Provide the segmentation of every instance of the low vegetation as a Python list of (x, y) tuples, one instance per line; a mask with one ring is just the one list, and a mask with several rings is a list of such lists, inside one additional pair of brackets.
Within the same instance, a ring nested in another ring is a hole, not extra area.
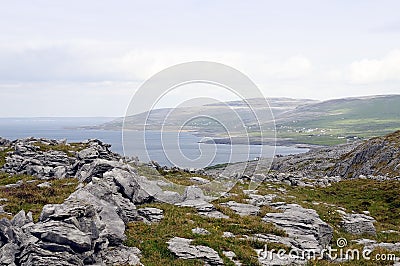
[[(10, 218), (21, 210), (25, 210), (27, 212), (31, 211), (33, 215), (34, 220), (37, 221), (44, 205), (49, 204), (57, 204), (61, 203), (73, 192), (74, 192), (78, 183), (78, 180), (74, 178), (48, 180), (52, 187), (39, 188), (37, 185), (46, 181), (41, 180), (36, 180), (33, 176), (19, 175), (15, 175), (11, 176), (8, 174), (0, 172), (0, 198), (5, 199), (5, 201), (1, 203), (3, 206), (5, 212), (12, 214), (13, 215), (4, 215), (9, 218)], [(23, 183), (17, 187), (4, 187), (8, 184), (13, 184), (19, 181)]]
[(74, 152), (78, 152), (88, 147), (85, 143), (62, 143), (54, 145), (55, 144), (48, 144), (41, 142), (36, 142), (32, 145), (39, 147), (41, 151), (46, 152), (52, 150), (65, 152), (70, 157), (74, 156)]
[[(157, 207), (164, 210), (165, 217), (160, 223), (154, 224), (146, 224), (139, 222), (130, 224), (127, 233), (128, 239), (126, 242), (127, 245), (138, 247), (142, 252), (143, 256), (141, 260), (144, 265), (203, 265), (203, 263), (193, 260), (181, 260), (176, 258), (173, 254), (169, 252), (167, 241), (174, 237), (181, 237), (194, 239), (192, 245), (203, 245), (208, 246), (216, 250), (223, 259), (226, 265), (234, 265), (230, 260), (223, 256), (222, 251), (229, 250), (235, 252), (239, 260), (245, 265), (258, 265), (257, 256), (253, 248), (263, 248), (264, 243), (252, 240), (245, 239), (245, 236), (251, 235), (257, 233), (269, 233), (279, 235), (284, 235), (283, 231), (279, 230), (272, 225), (261, 221), (261, 217), (255, 216), (240, 217), (229, 209), (217, 206), (219, 210), (232, 217), (228, 219), (216, 219), (199, 216), (195, 209), (179, 207), (167, 204), (152, 204), (147, 206)], [(204, 228), (211, 233), (208, 235), (196, 235), (190, 230), (197, 227)], [(222, 236), (224, 231), (229, 231), (237, 236), (234, 238), (227, 238)], [(275, 248), (284, 248), (284, 246), (276, 244)]]
[(11, 149), (6, 147), (0, 147), (0, 168), (3, 167), (3, 166), (6, 162), (6, 157), (8, 152), (12, 150)]

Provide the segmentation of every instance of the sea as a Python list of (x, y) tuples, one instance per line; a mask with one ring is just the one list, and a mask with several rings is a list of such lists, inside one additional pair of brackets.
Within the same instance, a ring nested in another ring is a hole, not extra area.
[(201, 138), (188, 132), (181, 132), (178, 134), (174, 132), (144, 131), (125, 131), (123, 135), (121, 130), (110, 130), (86, 129), (113, 120), (114, 118), (95, 117), (85, 118), (67, 118), (0, 118), (0, 137), (12, 140), (23, 138), (31, 137), (55, 139), (65, 139), (69, 142), (79, 142), (91, 139), (98, 139), (106, 143), (111, 144), (111, 150), (122, 155), (129, 156), (137, 156), (140, 161), (147, 162), (152, 160), (157, 162), (161, 165), (170, 166), (176, 166), (184, 168), (198, 168), (231, 162), (237, 162), (251, 160), (256, 160), (262, 157), (270, 157), (274, 155), (285, 155), (303, 153), (309, 150), (306, 148), (300, 148), (293, 146), (243, 145), (212, 144), (200, 143)]

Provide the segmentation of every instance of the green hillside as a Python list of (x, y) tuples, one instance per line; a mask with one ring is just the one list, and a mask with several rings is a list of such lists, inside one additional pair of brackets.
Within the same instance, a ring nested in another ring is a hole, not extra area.
[[(306, 144), (329, 145), (344, 143), (351, 141), (385, 135), (400, 129), (400, 95), (386, 95), (384, 96), (373, 96), (330, 100), (321, 102), (304, 99), (274, 98), (268, 100), (275, 119), (278, 140), (280, 144)], [(243, 102), (235, 101), (225, 103), (211, 104), (186, 108), (166, 109), (158, 109), (127, 117), (125, 121), (125, 129), (143, 130), (145, 126), (149, 130), (165, 130), (172, 131), (184, 129), (201, 136), (221, 139), (221, 143), (226, 143), (227, 137), (224, 127), (215, 121), (206, 117), (215, 117), (225, 125), (234, 131), (230, 131), (233, 142), (240, 143), (243, 139), (243, 127), (240, 120), (250, 129), (251, 142), (256, 143), (260, 142), (257, 122), (254, 116)], [(255, 111), (265, 111), (268, 107), (263, 99), (251, 99), (250, 101)], [(121, 129), (123, 119), (119, 119), (112, 122), (98, 126), (104, 129)], [(271, 122), (262, 120), (263, 128), (271, 129)], [(234, 108), (240, 119), (233, 114), (230, 108)], [(266, 132), (268, 136), (272, 136), (271, 132)], [(189, 119), (197, 116), (197, 119)]]
[(400, 129), (400, 95), (392, 95), (388, 96), (381, 96), (332, 100), (310, 105), (300, 107), (278, 118), (277, 127), (279, 137), (288, 138), (292, 138), (294, 142), (317, 144), (333, 144), (344, 143), (359, 138), (368, 138), (377, 136), (381, 136)]

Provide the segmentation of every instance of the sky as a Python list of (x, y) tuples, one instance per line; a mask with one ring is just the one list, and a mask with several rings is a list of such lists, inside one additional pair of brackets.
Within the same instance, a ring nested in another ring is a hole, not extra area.
[[(141, 84), (159, 71), (179, 63), (201, 60), (219, 62), (235, 68), (250, 77), (257, 85), (265, 97), (309, 98), (323, 100), (336, 98), (382, 94), (400, 94), (400, 1), (339, 1), (285, 1), (184, 0), (180, 1), (73, 1), (16, 1), (0, 2), (0, 117), (95, 116), (123, 116), (132, 97)], [(164, 101), (165, 107), (175, 104), (176, 94)], [(190, 96), (193, 88), (187, 87), (184, 94)], [(206, 92), (213, 95), (211, 86)]]

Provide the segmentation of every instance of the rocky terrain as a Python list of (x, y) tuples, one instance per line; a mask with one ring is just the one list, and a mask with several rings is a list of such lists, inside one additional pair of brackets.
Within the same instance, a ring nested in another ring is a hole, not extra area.
[[(333, 146), (315, 148), (307, 153), (276, 157), (272, 163), (271, 168), (272, 172), (267, 175), (266, 179), (284, 180), (287, 175), (292, 176), (292, 179), (301, 179), (308, 180), (318, 176), (317, 182), (325, 179), (337, 181), (349, 178), (369, 178), (383, 180), (387, 179), (392, 180), (400, 180), (400, 130), (385, 136), (373, 138), (367, 141), (360, 141)], [(221, 171), (216, 166), (206, 172), (212, 175), (218, 175)], [(259, 162), (246, 162), (251, 173), (254, 171), (255, 166)], [(237, 163), (238, 169), (242, 168), (244, 163)]]
[[(305, 265), (310, 257), (277, 255), (276, 250), (281, 249), (302, 252), (313, 252), (323, 258), (312, 262), (324, 265), (340, 262), (350, 265), (359, 265), (347, 257), (332, 258), (320, 253), (326, 246), (334, 246), (340, 237), (346, 237), (349, 247), (370, 248), (373, 252), (384, 251), (400, 255), (400, 187), (398, 178), (399, 132), (363, 143), (316, 150), (306, 154), (277, 158), (272, 165), (273, 171), (236, 176), (238, 183), (231, 191), (212, 201), (201, 188), (200, 184), (206, 184), (219, 173), (217, 168), (192, 173), (181, 169), (162, 168), (155, 164), (141, 164), (134, 158), (125, 158), (110, 151), (109, 146), (96, 139), (81, 143), (32, 138), (10, 141), (0, 138), (0, 215), (5, 218), (0, 219), (0, 265), (289, 265)], [(264, 179), (257, 189), (248, 189), (251, 179)], [(44, 194), (58, 200), (41, 199), (38, 194)], [(33, 196), (35, 205), (25, 205)], [(400, 264), (397, 260), (382, 265)], [(177, 186), (172, 182), (181, 182), (186, 185)], [(66, 189), (72, 185), (71, 194)]]

